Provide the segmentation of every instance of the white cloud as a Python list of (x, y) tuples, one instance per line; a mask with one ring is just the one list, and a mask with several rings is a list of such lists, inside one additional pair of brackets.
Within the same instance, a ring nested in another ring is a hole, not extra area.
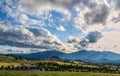
[(67, 30), (61, 25), (59, 26), (57, 26), (56, 29), (58, 31), (62, 31), (63, 32)]
[(21, 23), (21, 25), (24, 25), (26, 27), (34, 26), (35, 25), (44, 26), (44, 24), (42, 24), (42, 21), (35, 19), (33, 19), (29, 18), (26, 14), (23, 14), (19, 15), (18, 21), (16, 18), (17, 22)]
[(72, 48), (73, 46), (76, 50), (72, 52), (78, 51), (82, 49), (86, 49), (86, 47), (89, 43), (89, 40), (88, 39), (83, 37), (82, 39), (82, 37), (80, 38), (75, 37), (71, 36), (69, 36), (68, 40), (66, 42), (67, 44), (72, 45)]
[(20, 12), (21, 10), (21, 12), (36, 16), (40, 17), (41, 15), (45, 13), (50, 11), (51, 10), (55, 10), (64, 14), (67, 18), (68, 19), (70, 19), (71, 13), (66, 9), (68, 8), (63, 8), (64, 4), (61, 3), (66, 1), (61, 0), (63, 1), (54, 0), (56, 1), (48, 0), (34, 0), (36, 1), (32, 0), (27, 1), (29, 0), (20, 0), (19, 4), (19, 8), (21, 8)]
[[(31, 24), (29, 25), (33, 25), (37, 24), (41, 26), (44, 26), (44, 20), (48, 19), (52, 24), (49, 25), (55, 24), (48, 18), (42, 17), (40, 16), (42, 15), (49, 12), (49, 11), (54, 10), (59, 12), (63, 14), (65, 18), (66, 22), (72, 20), (74, 21), (75, 25), (75, 27), (80, 29), (84, 31), (88, 31), (86, 29), (90, 27), (88, 26), (98, 25), (99, 23), (99, 25), (103, 24), (103, 25), (107, 24), (107, 20), (110, 18), (112, 19), (114, 18), (112, 15), (112, 18), (110, 16), (113, 11), (118, 15), (117, 9), (119, 12), (120, 7), (119, 5), (120, 1), (118, 0), (76, 0), (59, 0), (61, 1), (55, 0), (24, 0), (16, 1), (15, 0), (16, 4), (12, 1), (14, 0), (9, 0), (4, 2), (7, 2), (7, 6), (6, 4), (5, 7), (6, 8), (3, 8), (3, 5), (1, 5), (3, 9), (7, 10), (5, 11), (8, 12), (9, 15), (16, 19), (16, 18), (20, 18), (20, 23), (24, 24), (29, 23)], [(26, 17), (24, 16), (27, 15), (33, 16), (38, 18), (39, 20), (33, 19)], [(76, 14), (77, 16), (74, 15), (75, 12), (80, 12)], [(91, 31), (95, 31), (94, 29), (90, 29)], [(25, 18), (26, 18), (25, 20), (24, 22), (24, 17)], [(116, 19), (119, 21), (119, 18)], [(12, 8), (8, 7), (11, 6)], [(41, 18), (43, 19), (40, 20), (40, 18)], [(21, 20), (22, 18), (23, 20)]]
[[(44, 51), (51, 50), (56, 50), (66, 52), (71, 51), (75, 51), (76, 49), (76, 48), (69, 44), (61, 42), (61, 40), (59, 40), (56, 36), (51, 34), (47, 29), (43, 28), (33, 28), (13, 26), (8, 22), (6, 22), (2, 21), (1, 23), (0, 21), (0, 45), (7, 45), (12, 47), (21, 48), (26, 48), (24, 49), (28, 48), (27, 50), (31, 49), (36, 49), (41, 51), (42, 50), (46, 50)], [(22, 52), (23, 51), (19, 51), (18, 49), (18, 52)], [(26, 50), (24, 51), (23, 52), (26, 53)], [(28, 52), (30, 51), (27, 51), (27, 53)]]
[(80, 12), (75, 19), (75, 27), (81, 29), (83, 32), (88, 33), (91, 31), (100, 31), (104, 29), (104, 27), (107, 28), (112, 27), (117, 28), (117, 26), (115, 27), (114, 25), (119, 25), (114, 23), (117, 22), (119, 22), (119, 18), (120, 8), (119, 4), (120, 2), (117, 0), (89, 0), (91, 1), (86, 1), (86, 4), (82, 5), (78, 5), (80, 6), (75, 9), (79, 11), (80, 11)]
[(47, 49), (56, 48), (57, 50), (57, 45), (60, 46), (62, 46), (62, 42), (54, 35), (53, 35), (47, 30), (43, 28), (30, 28), (20, 27), (14, 26), (14, 27), (10, 25), (6, 25), (9, 23), (1, 22), (0, 27), (1, 28), (0, 31), (1, 32), (0, 35), (0, 44), (5, 45), (15, 46), (18, 47), (33, 48), (40, 48)]
[(120, 31), (110, 31), (112, 32), (108, 31), (110, 32), (103, 32), (103, 37), (96, 43), (91, 43), (88, 48), (90, 50), (103, 51), (110, 51), (118, 53), (120, 53)]

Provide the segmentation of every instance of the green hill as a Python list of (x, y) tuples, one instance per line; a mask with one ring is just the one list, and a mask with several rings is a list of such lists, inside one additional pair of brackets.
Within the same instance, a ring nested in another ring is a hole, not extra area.
[[(8, 69), (8, 66), (12, 66), (16, 67), (14, 69), (15, 71), (17, 67), (22, 66), (23, 68), (28, 67), (34, 66), (38, 68), (44, 68), (46, 72), (47, 71), (59, 71), (66, 72), (64, 71), (77, 72), (91, 72), (106, 73), (120, 73), (120, 65), (114, 64), (94, 64), (78, 61), (66, 61), (62, 60), (57, 57), (51, 57), (47, 59), (41, 60), (28, 60), (24, 58), (18, 57), (7, 55), (0, 55), (0, 67), (3, 67), (4, 65), (4, 69), (6, 66)], [(23, 70), (29, 70), (27, 69), (20, 69)]]

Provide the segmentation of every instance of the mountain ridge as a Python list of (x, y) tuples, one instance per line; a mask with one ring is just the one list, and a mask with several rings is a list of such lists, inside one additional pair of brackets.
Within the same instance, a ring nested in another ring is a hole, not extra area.
[(52, 56), (55, 56), (61, 58), (59, 59), (68, 60), (75, 60), (88, 61), (86, 62), (90, 61), (103, 62), (116, 62), (114, 63), (118, 62), (117, 63), (119, 62), (120, 64), (120, 54), (115, 53), (111, 52), (103, 51), (104, 52), (96, 51), (91, 50), (93, 51), (82, 50), (77, 52), (71, 53), (69, 53), (69, 54), (54, 50), (50, 50), (52, 51), (47, 51), (34, 53), (26, 54), (11, 54), (15, 56), (19, 56), (32, 60), (46, 59)]

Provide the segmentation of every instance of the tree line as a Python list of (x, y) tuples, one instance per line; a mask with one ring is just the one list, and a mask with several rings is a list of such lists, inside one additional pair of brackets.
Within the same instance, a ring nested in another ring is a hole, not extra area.
[(107, 65), (103, 65), (92, 67), (89, 66), (91, 65), (86, 66), (77, 64), (75, 65), (69, 64), (71, 65), (63, 64), (62, 65), (54, 62), (40, 62), (36, 65), (39, 67), (43, 66), (46, 70), (47, 71), (66, 71), (79, 72), (95, 72), (108, 73), (119, 73), (120, 75), (120, 68), (118, 67), (116, 67), (109, 65), (109, 68)]

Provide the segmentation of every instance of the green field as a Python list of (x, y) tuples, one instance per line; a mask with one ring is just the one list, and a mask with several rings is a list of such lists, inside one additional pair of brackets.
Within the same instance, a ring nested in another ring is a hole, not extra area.
[(113, 74), (101, 73), (97, 73), (83, 72), (48, 72), (34, 71), (7, 71), (3, 70), (5, 71), (0, 71), (0, 76), (120, 76), (120, 74)]

